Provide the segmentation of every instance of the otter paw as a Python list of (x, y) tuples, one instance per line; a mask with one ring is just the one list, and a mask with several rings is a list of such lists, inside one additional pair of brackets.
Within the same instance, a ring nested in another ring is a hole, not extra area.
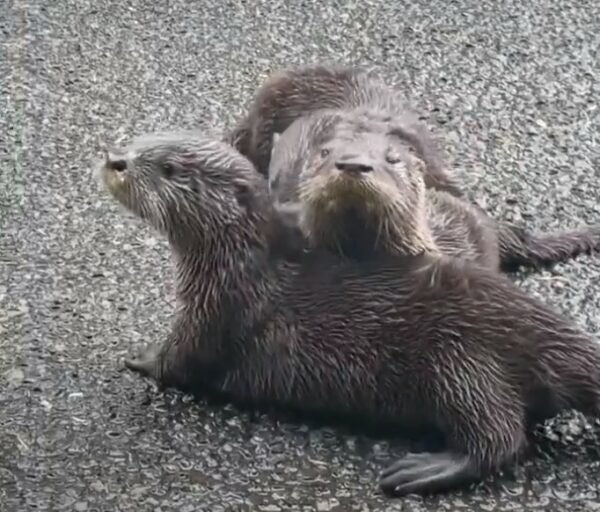
[(145, 376), (160, 380), (161, 376), (161, 351), (159, 345), (152, 345), (136, 358), (126, 358), (124, 362), (126, 368), (139, 373)]
[(386, 494), (401, 496), (414, 493), (419, 494), (427, 494), (446, 490), (465, 483), (474, 479), (478, 476), (471, 461), (468, 456), (462, 456), (446, 452), (441, 453), (411, 453), (383, 470), (381, 474), (380, 487)]

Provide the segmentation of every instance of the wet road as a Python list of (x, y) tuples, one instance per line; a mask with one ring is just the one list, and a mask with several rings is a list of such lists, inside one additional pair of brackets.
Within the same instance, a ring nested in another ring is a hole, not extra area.
[[(1, 7), (0, 80), (0, 510), (148, 511), (238, 510), (277, 511), (600, 510), (599, 428), (570, 413), (547, 425), (539, 439), (545, 447), (514, 471), (468, 490), (430, 498), (385, 499), (377, 491), (376, 472), (405, 449), (400, 441), (348, 433), (334, 426), (311, 425), (272, 415), (251, 416), (230, 406), (195, 403), (177, 392), (159, 393), (150, 382), (122, 370), (122, 357), (167, 333), (173, 300), (168, 252), (165, 242), (120, 209), (99, 187), (91, 172), (101, 141), (149, 131), (207, 123), (219, 129), (230, 126), (266, 73), (278, 67), (324, 59), (379, 66), (389, 79), (404, 89), (443, 139), (450, 161), (460, 172), (473, 195), (498, 217), (528, 220), (534, 228), (547, 230), (599, 221), (600, 135), (600, 4), (596, 1), (417, 1), (408, 6), (383, 0), (310, 2), (302, 1), (172, 1), (159, 3), (76, 0), (4, 2)], [(565, 312), (591, 333), (600, 334), (600, 259), (585, 258), (524, 279), (523, 286)]]

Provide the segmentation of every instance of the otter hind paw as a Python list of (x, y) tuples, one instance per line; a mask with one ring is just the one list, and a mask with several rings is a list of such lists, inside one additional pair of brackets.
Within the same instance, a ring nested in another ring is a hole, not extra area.
[(469, 456), (462, 456), (446, 452), (441, 453), (410, 453), (382, 471), (380, 482), (380, 488), (387, 494), (399, 496), (410, 494), (428, 494), (447, 490), (474, 480), (479, 476)]
[(160, 370), (161, 366), (160, 346), (155, 346), (153, 345), (137, 357), (126, 358), (124, 362), (126, 368), (139, 373), (145, 376), (160, 380), (161, 374)]

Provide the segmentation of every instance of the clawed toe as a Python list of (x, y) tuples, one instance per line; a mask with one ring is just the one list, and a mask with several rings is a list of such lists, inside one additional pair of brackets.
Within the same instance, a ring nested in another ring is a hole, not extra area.
[(159, 377), (158, 372), (160, 359), (158, 347), (152, 347), (137, 357), (125, 358), (124, 363), (125, 367), (131, 370), (142, 374), (143, 375), (155, 378)]
[(148, 373), (149, 361), (138, 358), (125, 358), (124, 363), (125, 367), (133, 371), (141, 373)]
[(409, 453), (404, 457), (387, 467), (383, 469), (380, 475), (381, 478), (385, 478), (402, 470), (408, 468), (412, 467), (416, 464), (420, 464), (425, 463), (431, 458), (432, 454), (428, 453)]
[(472, 465), (467, 456), (459, 456), (449, 453), (420, 453), (416, 454), (409, 454), (395, 463), (384, 469), (381, 474), (380, 487), (385, 493), (399, 496), (414, 493), (422, 494), (436, 492), (452, 487), (467, 481), (475, 476)]

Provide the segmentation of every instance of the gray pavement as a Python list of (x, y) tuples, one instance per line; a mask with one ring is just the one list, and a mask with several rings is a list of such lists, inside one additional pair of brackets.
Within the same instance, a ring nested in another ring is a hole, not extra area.
[[(91, 172), (101, 141), (165, 128), (192, 127), (203, 121), (219, 129), (230, 126), (265, 73), (279, 67), (322, 59), (375, 65), (404, 90), (444, 140), (449, 160), (462, 175), (472, 194), (497, 216), (528, 220), (533, 228), (548, 230), (600, 220), (598, 185), (600, 181), (600, 3), (595, 0), (479, 1), (475, 0), (396, 2), (383, 0), (310, 2), (297, 0), (226, 0), (149, 2), (5, 0), (1, 4), (0, 104), (0, 510), (150, 511), (237, 510), (278, 511), (599, 510), (600, 427), (569, 413), (544, 426), (533, 454), (513, 471), (471, 489), (431, 498), (386, 499), (377, 492), (376, 472), (405, 449), (401, 440), (346, 432), (334, 425), (316, 425), (273, 415), (252, 415), (227, 406), (195, 402), (175, 391), (160, 393), (150, 382), (121, 369), (123, 356), (166, 334), (174, 299), (166, 243), (122, 210), (100, 189)], [(592, 334), (600, 334), (600, 259), (582, 258), (552, 271), (522, 278), (522, 286), (567, 313)]]

